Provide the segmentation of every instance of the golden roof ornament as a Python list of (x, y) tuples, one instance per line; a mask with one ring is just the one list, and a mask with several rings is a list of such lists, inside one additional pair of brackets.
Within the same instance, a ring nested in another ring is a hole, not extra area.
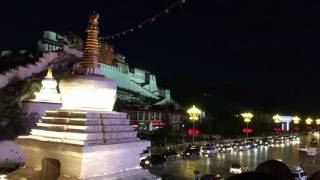
[(47, 76), (46, 74), (45, 79), (53, 79), (52, 71), (52, 67), (49, 66), (47, 72)]
[(99, 55), (99, 39), (98, 34), (99, 36), (99, 31), (98, 22), (99, 16), (100, 15), (95, 12), (93, 12), (89, 17), (89, 21), (88, 26), (86, 30), (87, 34), (87, 36), (83, 52), (84, 52), (82, 61), (81, 62), (81, 66), (85, 75), (90, 75), (94, 74), (95, 70), (97, 67)]

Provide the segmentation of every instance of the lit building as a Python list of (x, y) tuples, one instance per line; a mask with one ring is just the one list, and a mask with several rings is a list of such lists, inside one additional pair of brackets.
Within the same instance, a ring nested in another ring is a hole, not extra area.
[[(87, 42), (84, 47), (84, 59), (94, 57), (94, 61), (98, 61), (101, 73), (105, 76), (117, 82), (117, 95), (116, 110), (123, 112), (128, 112), (129, 116), (136, 114), (154, 112), (157, 114), (163, 114), (155, 123), (153, 118), (142, 118), (132, 121), (131, 123), (140, 130), (152, 130), (163, 126), (169, 124), (173, 125), (176, 130), (179, 126), (180, 120), (185, 118), (186, 115), (181, 106), (173, 99), (172, 100), (170, 89), (162, 88), (158, 86), (156, 76), (150, 72), (137, 67), (131, 68), (125, 60), (126, 60), (125, 56), (115, 52), (113, 46), (107, 43), (100, 43), (99, 47), (97, 43), (98, 33), (98, 28), (93, 19), (91, 19), (86, 31), (88, 32)], [(65, 36), (59, 35), (53, 32), (45, 31), (43, 38), (39, 41), (38, 48), (44, 51), (59, 51), (63, 45), (67, 45), (73, 47), (84, 44), (82, 40), (78, 38), (74, 35), (70, 36)], [(99, 53), (97, 56), (97, 50), (99, 48)], [(149, 117), (149, 115), (144, 115), (144, 117)]]

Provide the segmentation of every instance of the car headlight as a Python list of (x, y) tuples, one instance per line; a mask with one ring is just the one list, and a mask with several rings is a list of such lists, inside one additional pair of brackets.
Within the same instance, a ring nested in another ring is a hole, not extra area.
[(146, 165), (149, 165), (150, 163), (149, 159), (148, 161), (147, 159), (145, 162)]
[(210, 153), (210, 150), (207, 150), (206, 153)]
[(190, 155), (190, 153), (186, 153), (186, 155)]

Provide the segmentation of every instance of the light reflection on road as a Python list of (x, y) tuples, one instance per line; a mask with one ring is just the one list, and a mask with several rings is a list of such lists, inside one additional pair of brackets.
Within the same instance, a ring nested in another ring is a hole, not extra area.
[[(198, 168), (202, 174), (210, 173), (219, 174), (224, 177), (229, 176), (229, 168), (233, 162), (240, 162), (245, 164), (248, 166), (249, 170), (253, 171), (259, 164), (267, 160), (271, 159), (275, 159), (280, 160), (285, 163), (291, 168), (301, 165), (303, 166), (308, 174), (310, 174), (314, 172), (320, 168), (320, 160), (313, 159), (315, 157), (310, 157), (305, 154), (298, 151), (300, 144), (284, 144), (286, 145), (275, 147), (258, 147), (257, 149), (253, 149), (249, 151), (245, 151), (226, 153), (219, 153), (212, 157), (203, 157), (197, 160), (184, 160), (168, 161), (166, 168), (155, 167), (151, 168), (150, 172), (157, 175), (166, 174), (170, 174), (174, 176), (178, 179), (189, 179), (193, 177), (193, 172), (195, 168)], [(307, 140), (304, 137), (301, 144), (306, 144)]]

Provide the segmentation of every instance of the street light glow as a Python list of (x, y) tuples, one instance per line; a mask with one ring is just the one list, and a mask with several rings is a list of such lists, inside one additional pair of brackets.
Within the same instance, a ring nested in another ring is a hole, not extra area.
[(252, 121), (251, 120), (253, 116), (253, 114), (251, 113), (249, 113), (245, 112), (247, 113), (243, 113), (240, 115), (244, 118), (244, 122), (248, 123)]
[(199, 117), (201, 113), (201, 111), (202, 110), (198, 109), (194, 104), (191, 109), (190, 107), (187, 111), (188, 115), (189, 113), (189, 118), (191, 121), (195, 121), (199, 120)]
[(292, 119), (294, 124), (299, 124), (299, 123), (301, 119), (297, 116), (296, 116)]
[[(192, 121), (193, 125), (193, 132), (194, 132), (194, 126), (196, 121), (199, 120), (199, 117), (201, 113), (201, 111), (202, 110), (198, 109), (194, 104), (191, 109), (190, 107), (187, 111), (187, 112), (189, 115), (189, 119)], [(193, 134), (192, 132), (193, 142), (194, 144), (194, 133)]]
[(305, 121), (307, 125), (308, 125), (312, 124), (313, 120), (311, 118), (307, 118)]
[(274, 122), (278, 124), (279, 123), (281, 122), (281, 116), (280, 116), (277, 114), (273, 116), (273, 118)]

